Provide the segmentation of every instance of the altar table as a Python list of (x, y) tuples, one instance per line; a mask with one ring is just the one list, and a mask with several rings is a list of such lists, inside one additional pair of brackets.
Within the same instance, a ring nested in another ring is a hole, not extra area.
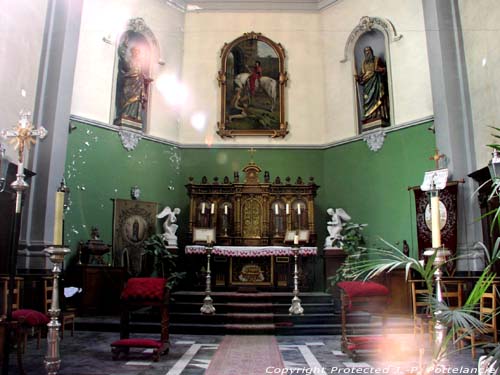
[[(294, 255), (292, 247), (280, 246), (214, 246), (212, 252), (213, 255), (218, 255), (232, 257), (254, 257), (277, 256), (292, 256)], [(185, 247), (185, 254), (205, 254), (205, 246), (197, 245), (189, 245)], [(300, 247), (299, 252), (299, 256), (310, 256), (317, 255), (317, 247)]]

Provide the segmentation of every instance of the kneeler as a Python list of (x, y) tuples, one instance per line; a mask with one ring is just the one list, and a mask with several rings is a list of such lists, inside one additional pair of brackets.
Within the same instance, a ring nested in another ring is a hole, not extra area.
[(383, 342), (383, 335), (354, 335), (349, 332), (347, 317), (348, 313), (356, 311), (362, 311), (382, 315), (382, 330), (384, 329), (386, 317), (385, 312), (387, 306), (390, 301), (389, 294), (389, 290), (383, 285), (373, 282), (349, 281), (345, 281), (337, 284), (341, 291), (341, 300), (342, 306), (341, 313), (342, 325), (341, 330), (342, 334), (341, 341), (341, 350), (355, 360), (360, 354), (366, 354), (375, 353), (380, 350), (381, 345)]
[[(169, 338), (168, 325), (169, 321), (168, 308), (169, 291), (166, 285), (167, 280), (163, 278), (130, 278), (127, 283), (121, 294), (121, 301), (122, 305), (120, 327), (120, 340), (111, 343), (113, 360), (117, 360), (121, 353), (128, 355), (130, 348), (153, 349), (153, 361), (159, 361), (160, 355), (168, 353), (169, 347)], [(142, 307), (159, 307), (161, 320), (161, 330), (160, 339), (156, 340), (147, 338), (130, 338), (130, 312)]]

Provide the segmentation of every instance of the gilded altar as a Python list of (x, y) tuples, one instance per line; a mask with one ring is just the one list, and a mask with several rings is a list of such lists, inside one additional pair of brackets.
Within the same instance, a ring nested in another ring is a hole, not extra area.
[(286, 241), (288, 233), (295, 232), (307, 232), (308, 236), (306, 241), (301, 241), (301, 245), (316, 245), (316, 236), (314, 220), (314, 200), (319, 186), (315, 184), (313, 176), (305, 183), (300, 176), (293, 183), (290, 177), (286, 177), (283, 182), (279, 176), (272, 181), (269, 172), (265, 171), (262, 182), (260, 176), (262, 169), (252, 161), (243, 170), (242, 182), (238, 171), (234, 173), (232, 182), (227, 175), (221, 180), (216, 176), (210, 183), (205, 175), (199, 184), (191, 178), (186, 186), (190, 199), (188, 241), (193, 244), (193, 231), (204, 228), (210, 228), (215, 230), (215, 244), (220, 245), (247, 246), (262, 246), (283, 245)]

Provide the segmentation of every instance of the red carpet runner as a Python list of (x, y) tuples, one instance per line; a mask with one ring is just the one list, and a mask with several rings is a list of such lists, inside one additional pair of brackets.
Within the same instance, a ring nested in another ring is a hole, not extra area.
[(204, 375), (265, 375), (267, 367), (271, 369), (268, 373), (277, 368), (284, 368), (283, 360), (276, 340), (274, 336), (226, 336), (220, 344), (208, 368)]

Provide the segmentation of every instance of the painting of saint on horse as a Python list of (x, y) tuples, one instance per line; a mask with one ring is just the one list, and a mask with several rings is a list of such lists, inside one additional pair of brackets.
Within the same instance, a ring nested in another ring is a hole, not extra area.
[(278, 129), (280, 125), (279, 99), (280, 91), (278, 86), (279, 76), (279, 58), (276, 52), (269, 44), (259, 40), (245, 40), (233, 46), (226, 60), (227, 87), (226, 92), (226, 129), (255, 130)]

